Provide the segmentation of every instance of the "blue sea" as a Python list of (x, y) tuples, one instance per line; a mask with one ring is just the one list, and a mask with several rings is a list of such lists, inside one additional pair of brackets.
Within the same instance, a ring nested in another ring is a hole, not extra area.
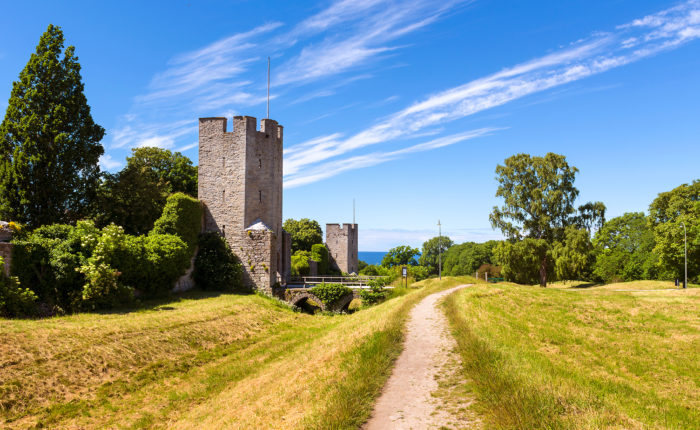
[(382, 259), (387, 252), (368, 252), (358, 251), (358, 259), (365, 262), (369, 264), (378, 265), (380, 264)]

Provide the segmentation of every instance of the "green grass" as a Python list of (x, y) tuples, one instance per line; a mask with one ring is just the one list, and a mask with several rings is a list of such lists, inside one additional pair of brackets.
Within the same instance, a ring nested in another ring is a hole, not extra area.
[(450, 296), (444, 305), (458, 344), (464, 374), (477, 398), (476, 406), (488, 428), (626, 428), (668, 428), (681, 429), (700, 428), (700, 289), (674, 290), (664, 283), (644, 282), (582, 288), (578, 285), (560, 286), (565, 288), (542, 288), (509, 284), (479, 285)]
[(429, 280), (382, 304), (348, 315), (312, 315), (296, 312), (275, 300), (256, 295), (218, 295), (195, 293), (184, 299), (137, 311), (100, 314), (83, 314), (40, 320), (0, 320), (0, 428), (24, 428), (36, 426), (59, 428), (353, 428), (363, 423), (389, 374), (389, 370), (400, 351), (405, 321), (412, 306), (428, 294), (469, 280), (453, 278), (441, 283)]

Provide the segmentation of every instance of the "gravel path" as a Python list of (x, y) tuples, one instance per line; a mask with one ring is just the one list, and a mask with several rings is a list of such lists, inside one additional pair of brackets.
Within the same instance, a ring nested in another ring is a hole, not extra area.
[(459, 359), (454, 350), (455, 340), (449, 333), (447, 319), (438, 307), (440, 300), (446, 296), (469, 285), (462, 285), (426, 297), (412, 309), (408, 323), (404, 348), (396, 363), (391, 376), (376, 404), (372, 415), (363, 428), (367, 430), (449, 428), (472, 427), (461, 418), (453, 415), (449, 408), (442, 407), (440, 399), (430, 394), (438, 391), (438, 380), (445, 377), (445, 374), (456, 371), (455, 363), (459, 363)]

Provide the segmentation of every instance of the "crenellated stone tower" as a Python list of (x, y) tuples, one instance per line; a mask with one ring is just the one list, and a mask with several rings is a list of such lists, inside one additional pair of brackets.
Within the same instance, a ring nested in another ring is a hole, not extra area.
[(198, 196), (205, 208), (203, 231), (216, 232), (225, 237), (234, 253), (240, 258), (244, 271), (244, 281), (247, 285), (271, 294), (274, 284), (285, 284), (289, 276), (291, 240), (288, 234), (282, 229), (283, 127), (270, 119), (263, 119), (258, 132), (256, 117), (236, 116), (233, 120), (233, 132), (227, 132), (227, 119), (222, 117), (199, 118), (199, 168)]
[(353, 273), (357, 274), (359, 270), (358, 255), (358, 224), (326, 224), (326, 246), (328, 247), (331, 259), (331, 263), (335, 269), (339, 270), (346, 273)]

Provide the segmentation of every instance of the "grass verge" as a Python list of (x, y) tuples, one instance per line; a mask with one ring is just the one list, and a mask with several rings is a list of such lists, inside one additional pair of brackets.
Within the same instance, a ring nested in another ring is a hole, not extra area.
[(652, 285), (627, 283), (623, 292), (617, 287), (568, 290), (511, 285), (479, 285), (450, 296), (444, 304), (463, 362), (463, 371), (477, 396), (477, 408), (489, 428), (675, 428), (679, 429), (700, 428), (700, 361), (696, 358), (700, 347), (700, 289), (653, 291)]
[(371, 308), (349, 315), (311, 315), (295, 312), (274, 300), (254, 295), (195, 295), (180, 301), (130, 313), (84, 314), (41, 320), (0, 320), (0, 428), (19, 428), (41, 426), (61, 428), (355, 428), (365, 421), (401, 347), (403, 327), (411, 307), (426, 294), (468, 281), (454, 278), (438, 282), (430, 280), (419, 283), (406, 294)]

